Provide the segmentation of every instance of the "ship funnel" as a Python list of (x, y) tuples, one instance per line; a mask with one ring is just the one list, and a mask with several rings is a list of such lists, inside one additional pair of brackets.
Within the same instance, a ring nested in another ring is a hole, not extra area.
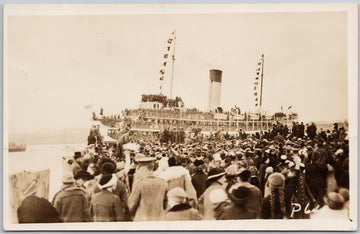
[(222, 75), (222, 71), (220, 70), (210, 70), (210, 76), (209, 95), (209, 106), (208, 104), (209, 111), (213, 111), (218, 107), (220, 106), (221, 89)]

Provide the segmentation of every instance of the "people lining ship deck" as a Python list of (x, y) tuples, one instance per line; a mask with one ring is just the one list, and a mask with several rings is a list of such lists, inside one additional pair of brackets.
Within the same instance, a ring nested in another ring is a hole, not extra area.
[[(342, 194), (348, 194), (349, 184), (349, 142), (344, 127), (340, 127), (336, 124), (331, 132), (319, 131), (313, 140), (308, 136), (310, 125), (304, 132), (300, 124), (294, 123), (294, 127), (289, 130), (283, 125), (279, 124), (270, 131), (250, 135), (244, 132), (236, 135), (223, 134), (204, 136), (198, 133), (202, 138), (187, 136), (184, 143), (170, 139), (166, 142), (160, 142), (158, 138), (143, 140), (140, 135), (134, 135), (130, 137), (122, 152), (116, 152), (116, 148), (104, 144), (100, 139), (94, 144), (89, 145), (81, 154), (76, 153), (82, 171), (75, 173), (87, 173), (93, 175), (77, 186), (73, 177), (80, 178), (71, 171), (66, 172), (63, 181), (72, 183), (72, 188), (76, 188), (79, 194), (83, 194), (83, 206), (75, 206), (70, 209), (81, 209), (90, 205), (94, 196), (100, 199), (95, 193), (101, 191), (95, 187), (99, 184), (105, 184), (101, 180), (105, 164), (114, 165), (115, 170), (112, 177), (121, 183), (127, 196), (132, 197), (129, 216), (120, 220), (133, 220), (136, 213), (136, 220), (144, 220), (140, 213), (135, 212), (139, 204), (135, 198), (139, 196), (138, 192), (142, 191), (141, 197), (154, 198), (163, 201), (155, 204), (159, 213), (150, 220), (157, 220), (182, 219), (180, 211), (174, 215), (166, 215), (175, 211), (173, 205), (166, 203), (166, 191), (174, 186), (171, 181), (176, 181), (176, 174), (172, 175), (171, 180), (161, 180), (170, 164), (180, 168), (185, 179), (193, 181), (182, 190), (203, 193), (206, 186), (206, 181), (226, 175), (219, 186), (222, 190), (209, 194), (207, 209), (213, 209), (214, 219), (271, 218), (289, 219), (328, 218), (332, 215), (347, 214), (348, 207)], [(151, 190), (142, 190), (143, 183), (138, 182), (142, 166), (136, 159), (145, 157), (151, 164), (147, 169), (149, 178), (161, 184), (162, 191), (161, 196)], [(186, 197), (181, 204), (187, 204), (175, 207), (186, 212), (195, 209), (200, 215), (192, 216), (203, 219), (207, 217), (198, 206), (202, 193), (190, 196), (186, 193)], [(95, 221), (87, 210), (82, 210), (79, 218), (73, 217), (77, 221)], [(260, 211), (254, 217), (251, 213), (240, 216), (230, 213), (238, 209), (247, 212)], [(261, 202), (254, 202), (255, 196), (251, 194), (252, 188), (261, 194)], [(66, 211), (61, 211), (62, 222), (71, 221), (64, 216)], [(199, 170), (206, 176), (208, 180), (199, 178)], [(281, 139), (275, 140), (276, 135), (282, 135)], [(142, 209), (147, 210), (146, 204), (142, 204)], [(115, 208), (127, 210), (127, 207)], [(245, 179), (243, 172), (248, 173)], [(57, 210), (59, 203), (55, 202)], [(189, 203), (190, 197), (194, 202)], [(122, 204), (128, 204), (125, 200)], [(59, 200), (57, 195), (55, 201)], [(100, 220), (98, 216), (95, 220)]]

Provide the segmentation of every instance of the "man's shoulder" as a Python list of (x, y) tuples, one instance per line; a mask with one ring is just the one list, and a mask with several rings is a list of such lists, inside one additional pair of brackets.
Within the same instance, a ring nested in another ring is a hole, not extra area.
[(163, 185), (167, 185), (167, 182), (163, 179), (158, 177), (152, 176), (146, 176), (148, 177), (143, 177), (139, 179), (139, 180), (135, 182), (134, 186), (137, 185), (137, 186), (141, 186), (145, 184), (146, 185), (150, 183), (153, 185), (156, 184)]

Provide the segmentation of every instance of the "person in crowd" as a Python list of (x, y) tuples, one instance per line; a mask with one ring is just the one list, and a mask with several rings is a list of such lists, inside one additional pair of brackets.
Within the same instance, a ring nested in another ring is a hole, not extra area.
[(169, 209), (168, 210), (164, 216), (163, 220), (166, 221), (170, 221), (191, 220), (201, 220), (201, 217), (202, 218), (197, 209), (193, 208), (189, 203), (188, 195), (187, 194), (184, 190), (185, 189), (178, 187), (171, 189), (167, 194), (168, 205)]
[(284, 188), (285, 188), (285, 177), (280, 173), (273, 173), (268, 177), (267, 185), (270, 189), (270, 194), (262, 200), (261, 209), (261, 219), (284, 219), (288, 218), (288, 210), (290, 210), (290, 204), (286, 200)]
[(83, 171), (81, 171), (77, 173), (74, 178), (76, 180), (76, 184), (86, 192), (86, 197), (89, 202), (95, 191), (95, 187), (96, 183), (93, 174), (92, 176), (89, 172)]
[(124, 221), (126, 218), (126, 216), (119, 197), (113, 194), (113, 191), (116, 189), (118, 181), (115, 174), (106, 174), (102, 176), (102, 177), (99, 183), (99, 187), (101, 191), (95, 194), (92, 199), (90, 205), (90, 215), (93, 219), (93, 221), (98, 222)]
[(250, 201), (250, 189), (244, 186), (238, 185), (234, 185), (229, 189), (228, 194), (229, 199), (230, 198), (231, 202), (228, 206), (224, 207), (224, 208), (223, 212), (219, 215), (218, 220), (227, 220), (248, 219), (254, 219), (258, 218), (258, 217), (257, 213), (252, 210), (248, 208), (246, 204)]
[(145, 157), (138, 157), (137, 160), (139, 166), (137, 169), (143, 168), (141, 177), (135, 181), (130, 195), (128, 204), (129, 204), (130, 213), (134, 216), (134, 221), (154, 221), (161, 220), (165, 210), (167, 203), (167, 199), (166, 194), (168, 190), (168, 185), (166, 181), (160, 178), (155, 177), (153, 172), (155, 164), (154, 165), (155, 157)]
[(311, 219), (323, 219), (332, 220), (330, 219), (339, 220), (343, 220), (348, 218), (348, 210), (345, 206), (345, 201), (343, 197), (340, 193), (334, 192), (332, 192), (324, 196), (324, 201), (325, 205), (320, 209), (316, 212), (311, 213)]
[(248, 210), (253, 214), (255, 214), (255, 217), (258, 218), (260, 217), (261, 206), (262, 194), (259, 188), (249, 183), (249, 181), (251, 177), (251, 173), (248, 169), (244, 168), (240, 168), (238, 172), (239, 178), (239, 184), (243, 187), (247, 188), (249, 190), (248, 193), (249, 198), (246, 203), (245, 205), (247, 210)]
[(221, 188), (221, 189), (225, 190), (226, 184), (225, 172), (223, 169), (219, 168), (214, 168), (209, 171), (209, 172), (207, 180), (207, 188), (204, 193), (200, 196), (198, 203), (199, 203), (200, 213), (203, 217), (203, 219), (208, 220), (214, 220), (216, 219), (214, 209), (215, 208), (213, 204), (211, 204), (209, 197), (210, 192), (215, 189)]
[(63, 184), (62, 188), (55, 195), (53, 199), (52, 204), (60, 216), (60, 220), (63, 222), (85, 222), (89, 221), (89, 202), (86, 196), (86, 192), (77, 185), (72, 173), (73, 172), (65, 172), (62, 180)]
[(158, 176), (168, 182), (168, 190), (171, 190), (172, 188), (179, 187), (183, 188), (186, 193), (187, 193), (189, 200), (190, 204), (194, 207), (196, 206), (197, 198), (195, 189), (191, 182), (191, 178), (188, 170), (182, 166), (181, 165), (181, 157), (179, 156), (173, 156), (175, 157), (170, 157), (168, 161), (169, 165), (169, 168), (168, 168)]
[(74, 154), (74, 160), (72, 164), (71, 165), (72, 170), (73, 174), (74, 177), (78, 172), (79, 172), (83, 170), (81, 166), (82, 155), (80, 151), (76, 151)]
[(205, 171), (206, 170), (206, 166), (203, 160), (201, 159), (197, 159), (194, 161), (195, 169), (194, 167), (194, 172), (191, 176), (191, 181), (196, 191), (197, 200), (200, 196), (201, 196), (206, 189), (206, 185), (207, 175)]
[[(128, 220), (130, 217), (128, 205), (128, 191), (125, 184), (120, 180), (117, 178), (116, 173), (116, 163), (112, 161), (106, 161), (102, 164), (101, 169), (101, 174), (102, 176), (106, 175), (110, 175), (114, 176), (115, 179), (116, 177), (116, 184), (115, 188), (110, 191), (115, 195), (119, 197), (121, 203), (121, 207)], [(95, 188), (95, 193), (102, 191), (98, 187), (96, 190)]]
[[(349, 162), (349, 143), (344, 128), (337, 126), (331, 131), (324, 130), (326, 137), (316, 133), (316, 125), (307, 125), (305, 135), (302, 124), (295, 122), (290, 134), (285, 124), (277, 123), (272, 125), (272, 130), (261, 132), (251, 135), (243, 131), (237, 135), (227, 134), (221, 129), (208, 135), (201, 133), (201, 128), (192, 126), (197, 130), (189, 135), (184, 141), (181, 137), (181, 130), (170, 128), (156, 136), (135, 132), (128, 143), (123, 143), (125, 159), (111, 153), (114, 150), (111, 145), (100, 141), (95, 145), (89, 145), (83, 152), (84, 158), (80, 152), (75, 153), (76, 162), (68, 166), (78, 184), (76, 186), (74, 178), (65, 179), (62, 190), (55, 196), (53, 202), (55, 209), (59, 213), (60, 221), (69, 222), (88, 221), (85, 210), (90, 211), (94, 221), (121, 221), (196, 220), (200, 217), (205, 220), (240, 219), (304, 219), (316, 217), (315, 213), (324, 213), (326, 209), (332, 210), (333, 204), (341, 202), (337, 193), (344, 199), (344, 207), (335, 211), (344, 210), (348, 212)], [(118, 216), (113, 212), (106, 212), (110, 210), (107, 205), (116, 203)], [(293, 204), (298, 204), (302, 209), (298, 212), (292, 212)], [(82, 197), (91, 204), (91, 208), (84, 208)], [(89, 162), (87, 169), (84, 161), (88, 156)], [(104, 215), (95, 215), (95, 212), (105, 212)], [(312, 214), (301, 212), (307, 208)], [(111, 122), (115, 117), (104, 118)], [(164, 142), (164, 133), (168, 134), (167, 138)], [(144, 116), (144, 110), (138, 110)]]
[(23, 199), (17, 211), (18, 223), (55, 223), (60, 222), (60, 218), (58, 213), (48, 200), (44, 198), (39, 196), (39, 188), (38, 183), (35, 179), (25, 190), (22, 194)]

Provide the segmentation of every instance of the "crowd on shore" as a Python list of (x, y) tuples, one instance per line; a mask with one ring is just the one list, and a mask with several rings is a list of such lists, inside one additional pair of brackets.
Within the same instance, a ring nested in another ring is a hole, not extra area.
[(63, 186), (50, 201), (37, 197), (36, 184), (27, 188), (23, 195), (24, 199), (18, 210), (18, 223), (77, 222), (153, 221), (194, 220), (284, 219), (326, 219), (330, 218), (347, 219), (349, 214), (349, 142), (345, 129), (334, 124), (332, 131), (317, 131), (315, 125), (295, 124), (291, 130), (282, 125), (275, 126), (272, 131), (250, 135), (244, 133), (234, 136), (224, 134), (216, 138), (186, 139), (180, 138), (179, 142), (144, 141), (130, 136), (123, 142), (112, 145), (105, 145), (98, 141), (96, 130), (92, 134), (92, 140), (83, 152), (75, 152), (73, 158), (65, 158), (67, 167), (62, 180)]

